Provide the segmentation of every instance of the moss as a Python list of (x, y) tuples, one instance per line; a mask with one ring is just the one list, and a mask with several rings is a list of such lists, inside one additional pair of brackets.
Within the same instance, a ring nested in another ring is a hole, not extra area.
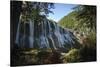
[(74, 49), (76, 48), (72, 49), (67, 53), (63, 54), (63, 56), (61, 56), (61, 60), (62, 59), (64, 63), (75, 62), (79, 62), (80, 60), (80, 56), (79, 49)]

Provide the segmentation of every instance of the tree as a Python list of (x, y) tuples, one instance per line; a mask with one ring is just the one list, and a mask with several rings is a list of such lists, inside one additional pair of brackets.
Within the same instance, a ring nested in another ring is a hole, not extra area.
[(77, 27), (78, 23), (78, 22), (75, 17), (76, 16), (76, 12), (74, 11), (72, 11), (72, 12), (62, 18), (59, 22), (60, 25), (67, 28), (71, 29), (75, 29)]
[(49, 3), (37, 2), (30, 2), (24, 1), (22, 7), (22, 12), (23, 18), (21, 19), (24, 19), (26, 21), (30, 19), (33, 20), (33, 19), (38, 20), (40, 20), (47, 16), (48, 16), (49, 13), (54, 13), (49, 9), (54, 8), (54, 4), (53, 3)]
[(79, 5), (74, 8), (74, 9), (76, 12), (77, 13), (76, 18), (79, 22), (80, 20), (80, 25), (83, 26), (90, 28), (91, 31), (92, 29), (96, 30), (96, 6), (92, 6), (84, 5)]

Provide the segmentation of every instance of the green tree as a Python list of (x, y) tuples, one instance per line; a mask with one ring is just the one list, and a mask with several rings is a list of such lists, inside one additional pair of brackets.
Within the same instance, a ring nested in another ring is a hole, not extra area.
[(90, 28), (90, 30), (94, 30), (92, 29), (96, 30), (96, 6), (92, 6), (84, 5), (78, 5), (80, 6), (76, 6), (74, 9), (76, 12), (77, 13), (76, 18), (80, 23), (81, 26), (84, 26)]
[(49, 3), (37, 2), (32, 2), (24, 1), (22, 7), (22, 12), (23, 18), (21, 19), (24, 19), (26, 21), (31, 19), (31, 20), (35, 19), (36, 20), (40, 20), (44, 18), (45, 17), (46, 19), (46, 15), (47, 17), (49, 13), (54, 13), (49, 9), (54, 8), (54, 4), (53, 3)]
[(59, 24), (63, 27), (70, 28), (68, 29), (73, 29), (77, 27), (78, 26), (78, 22), (75, 17), (76, 16), (76, 12), (74, 11), (72, 11), (72, 12), (68, 14), (68, 15), (63, 17), (59, 22)]

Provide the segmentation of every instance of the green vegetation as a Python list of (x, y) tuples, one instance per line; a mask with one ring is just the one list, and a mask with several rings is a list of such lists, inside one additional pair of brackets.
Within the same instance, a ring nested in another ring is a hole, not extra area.
[[(75, 35), (78, 39), (81, 47), (79, 48), (81, 49), (71, 49), (68, 53), (63, 56), (63, 61), (66, 63), (71, 62), (75, 62), (73, 61), (77, 62), (78, 61), (83, 62), (86, 61), (84, 62), (89, 61), (96, 61), (96, 6), (80, 5), (78, 6), (76, 6), (71, 13), (70, 13), (66, 16), (63, 17), (59, 22), (60, 25), (65, 28), (69, 28), (73, 30), (73, 32), (78, 32), (76, 33), (75, 34)], [(74, 54), (77, 54), (78, 51), (79, 53), (77, 56)], [(75, 59), (75, 55), (76, 57)], [(78, 60), (77, 59), (78, 57)]]
[(58, 22), (60, 26), (61, 25), (63, 27), (70, 28), (68, 29), (73, 29), (77, 27), (78, 25), (78, 21), (75, 19), (76, 13), (77, 12), (73, 11), (70, 13), (66, 16), (65, 16)]
[(54, 13), (49, 9), (53, 9), (54, 8), (54, 4), (53, 3), (49, 3), (35, 2), (30, 2), (24, 1), (26, 2), (22, 2), (22, 7), (23, 5), (22, 9), (22, 13), (21, 11), (22, 18), (20, 19), (25, 22), (25, 21), (34, 20), (36, 22), (43, 20), (44, 17), (45, 19), (47, 15), (48, 16), (49, 13)]
[(62, 61), (63, 59), (63, 63), (67, 63), (71, 62), (69, 63), (75, 62), (79, 62), (80, 60), (80, 54), (79, 50), (74, 48), (75, 49), (71, 49), (68, 53), (66, 53), (62, 56), (61, 57)]
[(85, 32), (86, 33), (87, 32), (94, 31), (95, 33), (96, 29), (96, 6), (92, 6), (82, 5), (78, 5), (80, 6), (76, 6), (71, 13), (70, 13), (66, 16), (63, 17), (59, 22), (59, 24), (63, 27), (69, 28), (75, 30), (77, 30), (81, 32)]
[(77, 20), (80, 21), (80, 25), (83, 26), (96, 30), (96, 6), (82, 5), (81, 7), (80, 5), (74, 8), (74, 9), (77, 14), (76, 17)]

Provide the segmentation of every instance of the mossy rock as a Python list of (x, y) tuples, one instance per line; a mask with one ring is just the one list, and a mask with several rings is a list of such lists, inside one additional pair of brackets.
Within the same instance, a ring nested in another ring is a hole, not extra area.
[(80, 54), (79, 49), (74, 49), (76, 48), (72, 49), (69, 51), (69, 52), (62, 55), (61, 58), (62, 59), (64, 63), (77, 62), (81, 61), (80, 60)]

